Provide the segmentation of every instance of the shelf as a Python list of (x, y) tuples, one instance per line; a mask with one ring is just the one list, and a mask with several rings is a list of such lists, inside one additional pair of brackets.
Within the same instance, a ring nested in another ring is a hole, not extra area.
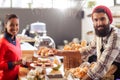
[[(120, 15), (113, 15), (113, 18), (120, 18)], [(91, 14), (88, 14), (87, 17), (91, 17)]]

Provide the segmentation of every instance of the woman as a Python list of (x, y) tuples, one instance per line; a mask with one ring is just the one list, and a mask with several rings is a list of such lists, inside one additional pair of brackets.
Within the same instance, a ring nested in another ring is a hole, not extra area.
[(21, 57), (21, 51), (20, 44), (16, 37), (17, 34), (19, 30), (19, 18), (14, 14), (9, 14), (8, 16), (7, 14), (4, 22), (4, 25), (5, 31), (3, 36), (0, 40), (0, 70), (2, 71), (2, 75), (0, 75), (1, 79), (0, 80), (17, 80), (19, 68), (19, 66), (22, 62)]

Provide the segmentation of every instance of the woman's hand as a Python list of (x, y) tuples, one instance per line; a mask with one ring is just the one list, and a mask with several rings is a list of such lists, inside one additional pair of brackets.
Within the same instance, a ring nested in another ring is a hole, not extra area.
[(14, 67), (16, 65), (21, 65), (22, 63), (22, 59), (21, 59), (17, 61), (14, 61), (13, 63)]

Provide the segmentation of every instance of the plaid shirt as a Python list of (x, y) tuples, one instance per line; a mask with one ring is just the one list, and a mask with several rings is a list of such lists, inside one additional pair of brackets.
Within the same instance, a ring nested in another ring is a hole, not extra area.
[[(113, 62), (117, 62), (120, 63), (120, 33), (119, 29), (115, 29), (113, 28), (112, 27), (111, 32), (108, 36), (104, 37), (100, 37), (98, 38), (102, 38), (102, 43), (104, 50), (101, 54), (99, 58), (98, 58), (95, 66), (91, 69), (89, 69), (87, 74), (94, 80), (101, 78), (105, 75), (108, 70)], [(89, 45), (89, 46), (86, 47), (82, 49), (80, 49), (80, 53), (84, 56), (83, 57), (90, 55), (88, 54), (94, 54), (95, 51), (96, 53), (97, 46), (96, 42), (97, 43), (96, 37)]]

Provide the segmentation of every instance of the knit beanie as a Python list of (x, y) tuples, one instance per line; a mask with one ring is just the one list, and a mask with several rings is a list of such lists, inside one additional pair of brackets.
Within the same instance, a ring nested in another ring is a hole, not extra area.
[(95, 7), (92, 13), (92, 17), (93, 17), (93, 13), (98, 9), (103, 9), (107, 15), (109, 19), (110, 23), (111, 24), (113, 20), (112, 14), (109, 8), (105, 6), (101, 5), (100, 5), (96, 7)]

